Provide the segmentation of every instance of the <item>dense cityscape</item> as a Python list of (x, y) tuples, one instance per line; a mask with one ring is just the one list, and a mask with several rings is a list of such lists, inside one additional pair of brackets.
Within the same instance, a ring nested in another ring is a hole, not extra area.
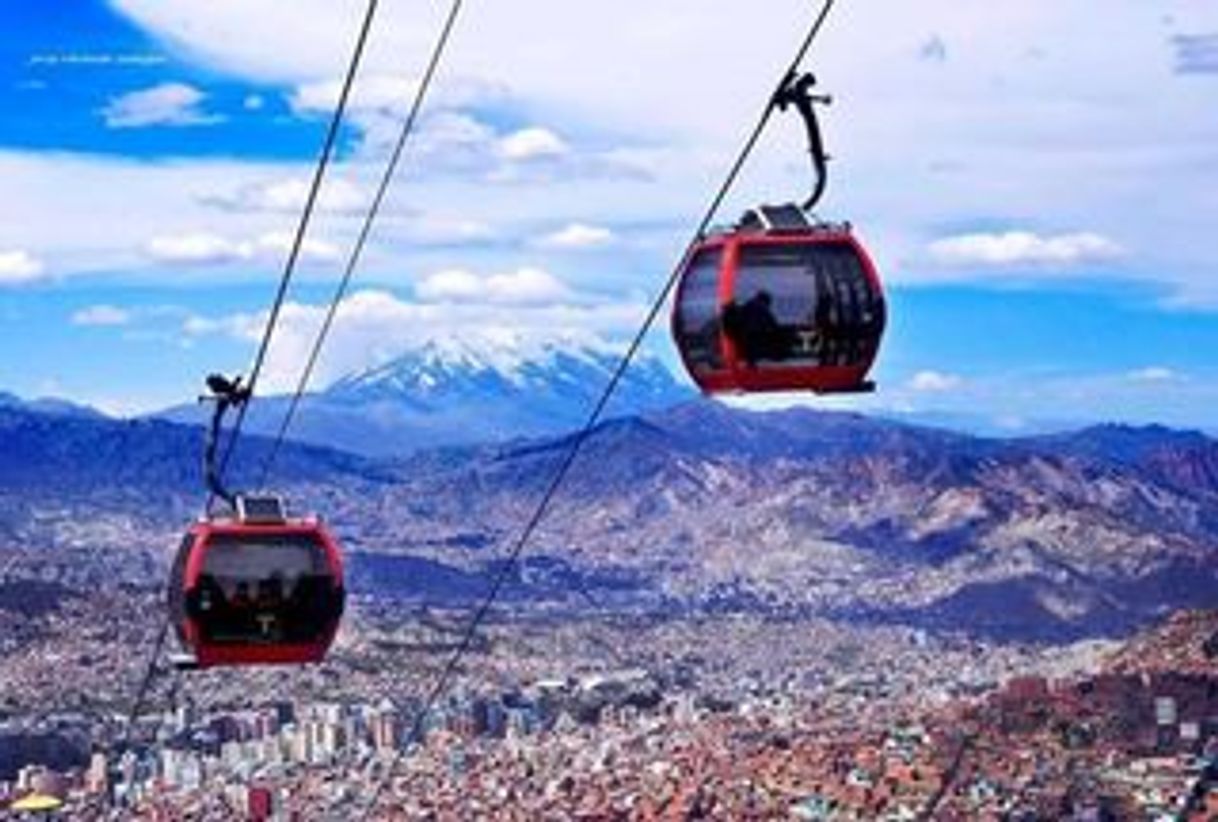
[(3, 765), (13, 766), (0, 791), (11, 816), (39, 807), (72, 819), (293, 819), (348, 818), (366, 809), (377, 819), (561, 818), (1032, 819), (1210, 819), (1218, 810), (1218, 613), (1185, 612), (1131, 641), (1082, 642), (1060, 647), (988, 644), (909, 629), (852, 629), (817, 621), (783, 624), (760, 617), (724, 616), (647, 626), (593, 618), (572, 624), (497, 621), (452, 688), (422, 715), (423, 696), (452, 647), (416, 624), (394, 630), (357, 617), (330, 663), (301, 672), (160, 673), (141, 714), (130, 727), (122, 707), (143, 660), (131, 658), (106, 685), (98, 667), (59, 668), (58, 708), (47, 708), (48, 672), (82, 652), (62, 644), (60, 653), (4, 659)]
[[(1096, 427), (1064, 439), (992, 442), (846, 415), (734, 415), (714, 405), (691, 405), (639, 420), (612, 421), (591, 438), (572, 492), (449, 670), (504, 549), (555, 453), (543, 445), (430, 454), (402, 462), (370, 463), (337, 453), (286, 448), (299, 481), (292, 498), (332, 515), (345, 546), (349, 594), (339, 636), (322, 664), (180, 671), (171, 663), (179, 641), (166, 627), (165, 584), (180, 522), (194, 515), (193, 429), (93, 420), (68, 422), (21, 410), (0, 419), (39, 460), (11, 459), (0, 518), (0, 806), (7, 817), (82, 819), (526, 819), (1207, 819), (1214, 815), (1218, 728), (1218, 614), (1212, 611), (1214, 521), (1204, 514), (1218, 487), (1218, 450), (1210, 440), (1164, 430)], [(692, 430), (730, 432), (747, 444), (708, 451)], [(130, 456), (119, 486), (106, 452)]]

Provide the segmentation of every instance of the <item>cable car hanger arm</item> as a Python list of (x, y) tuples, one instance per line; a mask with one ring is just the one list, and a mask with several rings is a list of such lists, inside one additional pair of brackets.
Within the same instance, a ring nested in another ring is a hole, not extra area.
[(811, 211), (824, 195), (828, 180), (827, 165), (829, 158), (825, 151), (822, 135), (815, 108), (817, 104), (829, 105), (832, 101), (832, 96), (815, 94), (811, 91), (816, 82), (815, 76), (809, 72), (802, 73), (792, 70), (786, 75), (773, 96), (771, 104), (783, 112), (792, 105), (804, 119), (809, 145), (809, 151), (815, 177), (815, 181), (812, 193), (802, 206), (805, 211)]
[(205, 445), (203, 463), (205, 479), (208, 489), (214, 496), (224, 500), (232, 509), (236, 509), (236, 496), (224, 486), (217, 460), (217, 454), (223, 419), (230, 407), (242, 407), (251, 397), (251, 387), (241, 385), (243, 379), (239, 376), (232, 380), (218, 374), (207, 376), (206, 383), (211, 396), (200, 396), (200, 402), (214, 402), (214, 407)]

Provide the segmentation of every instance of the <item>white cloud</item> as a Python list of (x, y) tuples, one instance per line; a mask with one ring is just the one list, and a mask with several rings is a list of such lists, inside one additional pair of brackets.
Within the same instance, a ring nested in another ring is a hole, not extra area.
[(937, 35), (934, 35), (924, 42), (918, 50), (918, 56), (922, 59), (928, 61), (941, 63), (946, 61), (948, 57), (948, 52), (946, 44), (942, 38)]
[[(288, 232), (271, 232), (261, 236), (254, 241), (250, 249), (249, 256), (257, 254), (265, 254), (277, 256), (286, 255), (290, 250), (295, 235)], [(301, 258), (322, 262), (339, 260), (341, 251), (332, 243), (310, 237), (305, 237), (302, 243), (300, 253)]]
[[(282, 257), (289, 252), (294, 234), (278, 231), (264, 234), (252, 240), (235, 241), (215, 234), (203, 232), (158, 236), (149, 241), (145, 248), (147, 255), (153, 260), (160, 263), (199, 265), (216, 265), (256, 259), (273, 259)], [(301, 259), (319, 261), (332, 261), (339, 258), (340, 252), (336, 246), (326, 241), (306, 237), (301, 246)]]
[(545, 247), (563, 249), (580, 249), (602, 247), (611, 243), (614, 238), (613, 232), (607, 228), (579, 223), (571, 223), (565, 227), (540, 238), (537, 244)]
[(223, 118), (203, 111), (199, 106), (207, 96), (195, 87), (180, 83), (165, 83), (143, 90), (129, 93), (112, 99), (101, 112), (109, 128), (135, 128), (161, 125), (168, 126), (184, 126), (205, 125), (220, 122)]
[[(1213, 116), (1213, 83), (1176, 75), (1174, 35), (1216, 31), (1213, 4), (1174, 4), (1169, 19), (1159, 4), (1121, 3), (1105, 15), (1108, 37), (1079, 40), (1095, 16), (1090, 0), (1015, 0), (962, 7), (957, 0), (922, 0), (914, 5), (862, 0), (834, 13), (817, 44), (816, 72), (839, 103), (824, 114), (829, 148), (836, 158), (825, 217), (852, 218), (890, 280), (987, 280), (994, 273), (981, 267), (932, 265), (925, 246), (942, 226), (997, 220), (1012, 226), (1082, 226), (1129, 248), (1102, 276), (1152, 279), (1173, 294), (1212, 280), (1213, 167), (1218, 158), (1218, 123)], [(800, 0), (774, 0), (763, 14), (740, 18), (725, 0), (585, 4), (521, 0), (472, 8), (460, 26), (392, 194), (490, 226), (536, 225), (555, 214), (576, 214), (592, 224), (688, 224), (714, 184), (813, 10)], [(322, 116), (353, 40), (362, 5), (354, 0), (315, 0), (200, 3), (189, 0), (115, 0), (114, 6), (185, 60), (243, 78), (297, 89), (298, 102)], [(46, 248), (60, 273), (67, 262), (96, 270), (125, 270), (109, 249), (110, 234), (136, 249), (144, 238), (176, 230), (166, 216), (182, 214), (201, 186), (160, 184), (214, 171), (201, 163), (138, 169), (145, 197), (106, 195), (100, 186), (89, 186), (90, 207), (44, 216), (47, 225), (83, 250), (74, 257), (4, 227), (37, 221), (23, 215), (28, 197), (0, 210), (0, 244)], [(355, 102), (359, 117), (379, 116), (378, 132), (363, 131), (370, 146), (381, 146), (401, 121), (405, 102), (392, 97), (414, 89), (445, 8), (382, 5)], [(792, 166), (804, 175), (800, 131), (787, 117), (773, 127), (724, 213), (728, 219), (756, 199), (788, 192)], [(496, 153), (506, 122), (542, 126), (569, 143), (569, 155), (539, 163), (515, 163)], [(677, 252), (658, 231), (649, 258), (632, 261), (633, 285)], [(654, 179), (606, 172), (604, 162), (642, 154)], [(256, 235), (282, 225), (235, 226), (191, 219), (231, 237)], [(451, 264), (491, 271), (502, 260), (428, 259), (423, 271)], [(478, 94), (448, 97), (456, 85), (507, 90), (493, 106)], [(713, 90), (714, 103), (689, 91), (688, 78), (672, 66), (698, 66), (699, 88)], [(950, 60), (919, 60), (919, 48), (936, 37), (946, 44)], [(63, 211), (62, 188), (47, 184), (40, 198), (43, 212)], [(383, 269), (420, 270), (400, 247)], [(120, 214), (140, 231), (134, 243), (112, 215)], [(426, 133), (449, 114), (448, 123), (426, 151)], [(1128, 204), (1154, 202), (1153, 221)], [(545, 18), (547, 37), (533, 37), (529, 25)], [(1114, 42), (1122, 43), (1122, 60), (1111, 60)], [(601, 163), (576, 163), (591, 151)], [(513, 183), (491, 189), (487, 180)]]
[(249, 254), (247, 246), (214, 234), (200, 232), (155, 237), (146, 244), (146, 252), (156, 262), (171, 263), (197, 264), (201, 265), (225, 263), (248, 258)]
[[(472, 114), (455, 111), (443, 111), (426, 119), (410, 148), (416, 167), (428, 177), (455, 176), (490, 182), (513, 184), (516, 189), (531, 185), (602, 179), (624, 181), (648, 181), (652, 179), (647, 167), (639, 158), (626, 149), (591, 151), (569, 145), (551, 129), (530, 126), (504, 135)], [(374, 147), (379, 142), (385, 148), (397, 137), (397, 124), (380, 136), (374, 127), (366, 130), (365, 143)]]
[(233, 336), (243, 336), (244, 323), (237, 327), (226, 321), (195, 315), (191, 315), (184, 319), (182, 325), (182, 332), (189, 337), (195, 337), (224, 332), (228, 333)]
[[(404, 117), (417, 92), (418, 82), (414, 77), (398, 72), (374, 72), (362, 73), (348, 100), (347, 111), (357, 117), (372, 112), (396, 115), (399, 120)], [(432, 106), (442, 109), (458, 108), (501, 103), (510, 97), (509, 91), (500, 82), (466, 76), (446, 76), (428, 92)], [(337, 106), (342, 86), (341, 79), (334, 78), (322, 81), (309, 80), (297, 85), (288, 98), (289, 105), (296, 114), (329, 115)], [(325, 71), (333, 71), (333, 66), (328, 66)]]
[(417, 214), (399, 220), (400, 230), (394, 234), (409, 244), (418, 246), (429, 245), (444, 246), (486, 242), (495, 238), (496, 233), (492, 227), (481, 221), (465, 218), (431, 214)]
[(506, 159), (514, 161), (526, 161), (560, 157), (570, 152), (569, 146), (552, 130), (541, 127), (528, 127), (508, 134), (499, 141), (498, 148), (499, 154)]
[(1157, 383), (1172, 382), (1181, 379), (1181, 375), (1173, 369), (1161, 366), (1150, 366), (1128, 372), (1126, 376), (1131, 381), (1142, 383)]
[[(400, 75), (377, 74), (361, 77), (352, 91), (347, 106), (347, 111), (355, 114), (375, 110), (405, 110), (416, 92), (417, 82)], [(336, 79), (300, 84), (289, 97), (289, 104), (293, 111), (299, 114), (315, 114), (330, 115), (337, 105), (343, 84)]]
[(924, 393), (940, 393), (952, 391), (960, 387), (963, 383), (963, 379), (958, 375), (931, 370), (924, 370), (916, 373), (906, 382), (906, 387), (911, 390)]
[(1008, 231), (1001, 233), (976, 233), (944, 238), (931, 243), (929, 250), (933, 258), (940, 262), (952, 265), (1013, 266), (1027, 265), (1044, 266), (1069, 266), (1114, 260), (1124, 254), (1120, 246), (1104, 236), (1089, 232), (1042, 236), (1026, 231)]
[(428, 276), (416, 286), (416, 295), (425, 302), (458, 302), (492, 304), (538, 304), (566, 299), (572, 296), (570, 290), (559, 280), (545, 271), (534, 268), (520, 268), (514, 272), (481, 276), (462, 269), (451, 269), (440, 271)]
[[(570, 145), (552, 128), (535, 125), (504, 133), (487, 119), (484, 109), (508, 110), (523, 103), (500, 84), (466, 77), (442, 81), (431, 93), (408, 146), (406, 164), (415, 178), (428, 180), (456, 177), (519, 185), (554, 180), (586, 179), (600, 177), (647, 178), (646, 170), (622, 148), (592, 151)], [(408, 108), (417, 90), (417, 81), (403, 74), (374, 74), (362, 76), (349, 101), (347, 119), (361, 134), (355, 154), (361, 161), (381, 162), (397, 144)], [(310, 116), (329, 115), (337, 103), (341, 87), (339, 79), (299, 84), (288, 101), (295, 114)]]
[[(465, 169), (470, 165), (468, 153), (483, 159), (492, 157), (497, 135), (495, 129), (479, 120), (469, 106), (500, 101), (506, 93), (496, 85), (475, 81), (457, 80), (445, 82), (430, 90), (426, 106), (412, 136), (409, 148), (410, 156), (427, 158), (419, 167), (429, 172)], [(396, 145), (407, 114), (417, 92), (417, 80), (400, 74), (362, 74), (347, 103), (346, 119), (362, 136), (356, 153), (364, 160), (382, 160)], [(329, 117), (337, 104), (341, 89), (341, 80), (330, 80), (299, 84), (288, 98), (289, 107), (297, 116)], [(434, 168), (437, 159), (442, 162), (438, 170)], [(450, 157), (454, 151), (462, 156)]]
[(45, 273), (45, 266), (43, 262), (26, 251), (19, 250), (0, 251), (0, 286), (5, 285), (29, 283), (42, 278)]
[(120, 326), (128, 324), (131, 320), (132, 316), (130, 311), (115, 306), (104, 304), (97, 304), (74, 312), (71, 318), (72, 324), (82, 326)]
[(1218, 74), (1218, 34), (1208, 33), (1206, 34), (1180, 34), (1173, 36), (1171, 41), (1176, 51), (1176, 71), (1183, 74)]
[[(554, 129), (536, 125), (504, 133), (485, 119), (480, 107), (485, 103), (501, 109), (521, 104), (498, 85), (463, 78), (435, 88), (409, 142), (406, 164), (417, 178), (459, 177), (506, 183), (536, 182), (542, 179), (565, 179), (599, 177), (644, 177), (646, 171), (619, 150), (583, 151), (566, 143)], [(348, 103), (347, 119), (361, 134), (355, 154), (363, 162), (382, 162), (398, 142), (407, 109), (416, 91), (416, 81), (400, 75), (374, 75), (361, 78)], [(341, 86), (338, 80), (300, 84), (289, 98), (289, 105), (296, 114), (310, 116), (328, 115), (336, 105)]]
[(261, 95), (255, 94), (249, 94), (243, 100), (243, 108), (248, 111), (258, 111), (264, 108), (265, 104), (265, 100)]
[[(304, 177), (291, 177), (241, 184), (219, 193), (208, 193), (198, 197), (201, 203), (227, 210), (250, 212), (264, 211), (274, 213), (299, 214), (305, 205), (311, 181)], [(323, 181), (316, 203), (318, 211), (350, 215), (359, 213), (366, 207), (369, 198), (361, 186), (347, 179), (330, 175)]]

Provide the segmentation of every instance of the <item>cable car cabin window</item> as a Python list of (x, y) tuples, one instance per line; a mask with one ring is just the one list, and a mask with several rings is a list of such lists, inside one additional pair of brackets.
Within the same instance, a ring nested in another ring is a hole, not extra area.
[(186, 569), (196, 538), (194, 533), (188, 531), (182, 539), (171, 568), (169, 595), (169, 603), (171, 614), (180, 615), (184, 607), (184, 595), (183, 588)]
[(231, 535), (213, 534), (209, 540), (193, 603), (205, 641), (216, 643), (307, 643), (316, 641), (331, 628), (340, 608), (339, 595), (332, 583), (323, 546), (313, 534), (287, 535)]
[(715, 370), (723, 367), (719, 343), (720, 313), (718, 291), (722, 251), (718, 249), (708, 249), (698, 253), (689, 265), (680, 290), (676, 328), (679, 346), (691, 370), (699, 372)]
[(748, 366), (775, 362), (793, 366), (851, 366), (861, 364), (874, 355), (883, 323), (882, 306), (879, 296), (867, 278), (861, 258), (848, 243), (742, 244), (735, 282), (734, 299), (725, 312), (724, 329)]

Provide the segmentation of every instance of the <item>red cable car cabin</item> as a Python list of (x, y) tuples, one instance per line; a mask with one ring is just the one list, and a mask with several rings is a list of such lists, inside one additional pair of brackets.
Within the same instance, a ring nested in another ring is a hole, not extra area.
[(200, 667), (253, 664), (297, 664), (322, 661), (337, 631), (344, 604), (343, 569), (338, 543), (319, 519), (285, 518), (278, 498), (237, 498), (237, 517), (201, 520), (189, 526), (172, 569), (169, 609), (182, 645), (192, 654), (191, 664)]
[(876, 357), (885, 324), (885, 302), (875, 265), (847, 225), (812, 223), (802, 208), (791, 205), (751, 210), (737, 228), (705, 237), (694, 250), (681, 274), (672, 317), (673, 335), (690, 376), (704, 393), (791, 391), (830, 393), (869, 391), (875, 387), (865, 379)]

